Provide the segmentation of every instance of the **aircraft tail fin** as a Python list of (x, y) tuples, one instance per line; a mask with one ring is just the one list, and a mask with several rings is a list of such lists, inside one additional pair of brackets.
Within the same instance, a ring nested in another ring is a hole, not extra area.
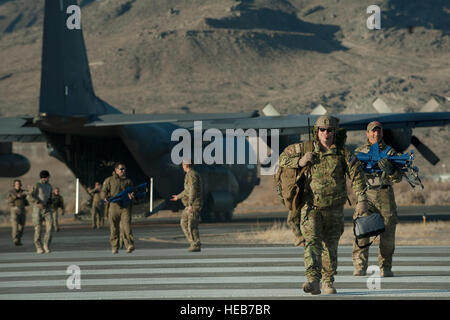
[(74, 21), (74, 14), (80, 13), (72, 10), (79, 10), (76, 0), (45, 0), (45, 7), (41, 79), (40, 102), (39, 112), (49, 115), (68, 117), (107, 113), (107, 104), (102, 101), (95, 96), (82, 30), (75, 28), (71, 29), (68, 25)]

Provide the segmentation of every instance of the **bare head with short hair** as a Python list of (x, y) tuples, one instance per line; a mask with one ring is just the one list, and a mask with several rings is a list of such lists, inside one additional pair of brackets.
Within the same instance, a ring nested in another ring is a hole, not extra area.
[(115, 168), (114, 171), (117, 176), (121, 177), (125, 176), (125, 173), (126, 167), (124, 163), (125, 162), (119, 161), (115, 164)]
[(19, 179), (15, 179), (13, 183), (13, 187), (17, 190), (19, 190), (22, 186), (21, 180)]
[(193, 165), (192, 166), (192, 162), (190, 158), (183, 158), (182, 162), (182, 166), (184, 171), (187, 172), (191, 169)]

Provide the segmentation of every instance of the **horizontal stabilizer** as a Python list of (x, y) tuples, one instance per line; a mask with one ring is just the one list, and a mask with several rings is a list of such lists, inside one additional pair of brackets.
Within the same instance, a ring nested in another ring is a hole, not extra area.
[(7, 117), (5, 118), (0, 118), (0, 142), (40, 142), (45, 141), (44, 137), (39, 129), (35, 127), (26, 127), (27, 124), (31, 118), (27, 119), (26, 117)]

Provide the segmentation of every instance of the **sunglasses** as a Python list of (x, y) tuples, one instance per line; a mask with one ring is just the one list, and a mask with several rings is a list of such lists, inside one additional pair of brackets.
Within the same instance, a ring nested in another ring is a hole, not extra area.
[(120, 168), (117, 168), (121, 171), (127, 170), (125, 169), (127, 168), (122, 168), (124, 167)]
[(333, 128), (319, 128), (320, 131), (323, 132), (327, 131), (327, 133), (331, 133), (335, 131), (334, 130)]

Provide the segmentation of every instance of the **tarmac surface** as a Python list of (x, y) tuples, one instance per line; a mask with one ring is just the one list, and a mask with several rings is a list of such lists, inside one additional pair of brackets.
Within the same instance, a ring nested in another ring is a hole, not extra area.
[[(338, 294), (313, 296), (302, 291), (301, 286), (304, 280), (303, 248), (284, 245), (256, 245), (220, 242), (220, 235), (232, 232), (250, 231), (257, 224), (265, 223), (263, 219), (257, 221), (246, 215), (239, 215), (230, 223), (200, 223), (200, 232), (203, 246), (201, 252), (191, 253), (187, 251), (187, 244), (178, 223), (180, 218), (151, 218), (145, 222), (137, 222), (132, 226), (137, 250), (130, 254), (123, 250), (113, 256), (109, 243), (109, 229), (92, 230), (88, 224), (62, 225), (61, 230), (53, 233), (51, 253), (38, 255), (35, 251), (32, 238), (34, 233), (30, 226), (26, 227), (22, 247), (14, 246), (10, 238), (10, 228), (0, 228), (0, 300), (86, 300), (109, 299), (121, 300), (128, 299), (194, 299), (198, 300), (259, 299), (346, 299), (450, 299), (450, 246), (397, 246), (394, 257), (393, 278), (379, 278), (376, 270), (363, 277), (354, 277), (351, 259), (351, 246), (339, 246), (338, 272), (335, 282)], [(377, 245), (370, 249), (369, 266), (377, 266)]]

